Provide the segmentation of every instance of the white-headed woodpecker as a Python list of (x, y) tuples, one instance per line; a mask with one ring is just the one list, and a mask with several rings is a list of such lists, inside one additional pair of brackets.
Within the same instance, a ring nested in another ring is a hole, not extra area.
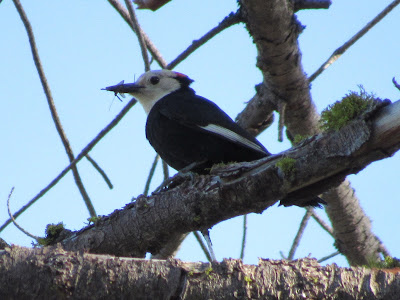
[[(190, 166), (190, 171), (204, 173), (216, 163), (240, 162), (256, 160), (271, 155), (260, 142), (237, 124), (223, 111), (214, 103), (207, 99), (197, 95), (194, 90), (188, 86), (194, 81), (184, 74), (168, 70), (160, 70), (156, 71), (149, 71), (140, 76), (135, 83), (125, 84), (121, 83), (104, 89), (118, 93), (128, 93), (139, 101), (147, 114), (146, 137), (155, 150), (166, 163), (178, 171)], [(317, 206), (324, 201), (317, 197), (307, 197), (301, 201), (295, 201), (288, 205), (309, 206)]]
[(180, 73), (168, 70), (159, 70), (144, 73), (135, 83), (127, 84), (120, 84), (106, 88), (106, 90), (130, 94), (140, 102), (148, 116), (146, 126), (146, 137), (155, 150), (166, 163), (178, 171), (192, 165), (191, 172), (204, 173), (207, 168), (211, 168), (213, 164), (220, 163), (250, 161), (262, 158), (270, 154), (260, 142), (234, 122), (231, 118), (214, 103), (196, 94), (189, 86), (194, 81)]

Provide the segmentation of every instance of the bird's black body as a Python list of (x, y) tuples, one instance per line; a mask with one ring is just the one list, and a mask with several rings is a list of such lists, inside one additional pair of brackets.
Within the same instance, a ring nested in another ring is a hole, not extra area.
[[(163, 160), (172, 167), (179, 170), (193, 163), (198, 163), (192, 170), (199, 173), (203, 173), (214, 164), (219, 163), (250, 161), (260, 159), (271, 154), (256, 139), (238, 125), (214, 103), (202, 97), (196, 95), (190, 87), (183, 87), (158, 100), (152, 108), (148, 116), (146, 126), (146, 136), (150, 143)], [(202, 128), (212, 124), (233, 132), (259, 146), (259, 150), (252, 148), (241, 143), (230, 140), (223, 135), (214, 133)]]
[[(197, 95), (189, 86), (193, 81), (187, 76), (177, 72), (166, 70), (146, 72), (134, 83), (111, 86), (105, 89), (117, 93), (130, 93), (140, 102), (148, 115), (146, 126), (146, 137), (155, 150), (166, 163), (177, 170), (181, 170), (185, 168), (198, 173), (207, 173), (214, 164), (257, 160), (270, 155), (270, 154), (261, 143), (238, 125), (214, 103)], [(300, 190), (287, 195), (280, 203), (285, 206), (295, 205), (300, 206), (319, 206), (326, 203), (320, 198), (308, 193), (307, 190)]]

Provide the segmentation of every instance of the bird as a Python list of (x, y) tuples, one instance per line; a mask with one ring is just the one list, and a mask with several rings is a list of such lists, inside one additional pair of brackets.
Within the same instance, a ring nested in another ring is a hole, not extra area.
[[(189, 85), (194, 81), (186, 75), (179, 72), (164, 69), (148, 71), (140, 76), (135, 83), (122, 83), (104, 88), (115, 93), (128, 93), (138, 100), (143, 107), (147, 117), (145, 130), (147, 139), (154, 149), (167, 164), (178, 171), (187, 170), (195, 173), (206, 174), (214, 164), (236, 162), (253, 161), (272, 155), (265, 147), (253, 136), (235, 122), (220, 108), (213, 102), (198, 95)], [(303, 202), (299, 201), (299, 206), (318, 206), (322, 199), (314, 197)], [(205, 236), (207, 244), (211, 243)]]
[(128, 93), (137, 99), (143, 107), (147, 115), (146, 129), (146, 137), (154, 149), (167, 164), (178, 171), (192, 165), (191, 171), (203, 174), (215, 164), (233, 162), (252, 161), (271, 155), (264, 146), (255, 138), (231, 119), (228, 115), (213, 102), (196, 94), (190, 86), (193, 80), (181, 73), (168, 70), (147, 71), (133, 84), (121, 84), (105, 88), (110, 91), (121, 90)]

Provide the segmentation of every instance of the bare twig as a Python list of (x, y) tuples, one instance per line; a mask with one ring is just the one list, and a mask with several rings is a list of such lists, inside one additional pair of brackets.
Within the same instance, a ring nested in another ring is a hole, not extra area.
[(300, 224), (299, 230), (298, 231), (296, 235), (291, 248), (288, 255), (288, 260), (293, 260), (295, 252), (299, 244), (305, 229), (309, 219), (311, 215), (311, 212), (308, 208)]
[(396, 88), (400, 91), (400, 84), (398, 83), (397, 82), (394, 76), (392, 80), (392, 81)]
[(208, 249), (204, 243), (200, 234), (196, 231), (193, 232), (193, 233), (196, 239), (204, 253), (207, 259), (207, 260), (211, 262), (212, 260)]
[(323, 257), (322, 258), (318, 260), (318, 263), (324, 262), (325, 261), (340, 254), (342, 254), (338, 251), (336, 252), (335, 252), (327, 256)]
[(92, 165), (100, 174), (103, 178), (104, 180), (107, 184), (110, 189), (113, 189), (113, 186), (110, 180), (107, 175), (104, 171), (97, 163), (95, 160), (94, 161), (88, 153), (86, 156), (87, 159)]
[(333, 237), (333, 229), (326, 223), (322, 220), (315, 211), (314, 209), (310, 209), (312, 216), (317, 223), (326, 231)]
[[(40, 59), (31, 25), (27, 17), (19, 0), (13, 0), (15, 6), (19, 14), (24, 25), (28, 35), (34, 62), (36, 67), (44, 90), (47, 100), (52, 117), (58, 133), (61, 139), (70, 162), (74, 161), (74, 156), (73, 152), (66, 135), (62, 127), (54, 102), (52, 97), (50, 88), (48, 84)], [(76, 166), (75, 165), (72, 169), (75, 182), (81, 194), (89, 212), (92, 217), (96, 216), (96, 213), (91, 201), (85, 189)]]
[(156, 167), (159, 159), (159, 155), (157, 154), (150, 169), (150, 170), (145, 186), (143, 194), (146, 196), (148, 195), (149, 188), (153, 177), (155, 172)]
[(144, 37), (144, 32), (142, 31), (137, 18), (135, 11), (131, 2), (131, 0), (125, 0), (126, 5), (128, 9), (134, 30), (136, 34), (137, 35), (141, 50), (146, 72), (150, 70), (150, 66), (149, 59), (147, 51), (147, 49)]
[(389, 252), (382, 242), (380, 240), (380, 251), (384, 256), (385, 257), (390, 256), (390, 253)]
[[(42, 190), (24, 206), (14, 214), (14, 218), (16, 218), (20, 215), (33, 204), (62, 179), (68, 172), (71, 169), (84, 157), (89, 153), (98, 142), (114, 127), (115, 127), (124, 116), (137, 101), (133, 97), (130, 101), (113, 120), (113, 121), (106, 126), (80, 153), (67, 167)], [(8, 219), (0, 228), (0, 232), (5, 228), (11, 223), (11, 219)]]
[(296, 12), (300, 10), (307, 9), (327, 9), (330, 7), (331, 3), (331, 1), (329, 0), (295, 0), (294, 3), (294, 11)]
[(164, 178), (164, 182), (166, 182), (169, 178), (169, 171), (167, 163), (163, 160), (162, 161), (163, 172)]
[[(167, 67), (167, 63), (158, 50), (147, 35), (143, 32), (141, 32), (141, 34), (146, 42), (147, 48), (151, 54), (152, 56), (162, 68), (166, 68)], [(128, 24), (134, 31), (134, 26), (130, 18), (129, 12), (123, 6), (118, 0), (108, 0), (108, 1)]]
[(10, 205), (10, 199), (14, 190), (14, 188), (13, 186), (9, 194), (7, 201), (7, 207), (9, 216), (12, 221), (17, 228), (28, 236), (36, 240), (37, 242), (39, 239), (39, 237), (32, 234), (27, 231), (20, 226), (16, 221), (12, 213), (11, 214)]
[(278, 140), (279, 142), (283, 142), (283, 131), (285, 124), (285, 116), (286, 104), (284, 101), (280, 101), (278, 104), (279, 115), (278, 132)]
[(201, 46), (218, 34), (227, 28), (240, 22), (241, 22), (241, 18), (239, 12), (234, 13), (232, 12), (219, 23), (216, 27), (212, 29), (199, 39), (193, 41), (191, 45), (176, 58), (168, 64), (167, 69), (172, 69), (176, 67), (180, 63)]
[(133, 0), (134, 3), (138, 5), (137, 8), (138, 9), (150, 9), (153, 11), (155, 11), (168, 2), (172, 0)]
[(243, 231), (242, 242), (241, 246), (240, 259), (244, 260), (244, 254), (246, 241), (247, 231), (247, 215), (246, 213), (243, 217)]
[(350, 39), (340, 47), (334, 51), (332, 55), (328, 59), (325, 63), (322, 64), (316, 72), (309, 77), (309, 82), (311, 82), (340, 57), (344, 52), (348, 49), (364, 35), (375, 25), (380, 21), (392, 10), (400, 3), (400, 0), (395, 0), (390, 4), (380, 13), (371, 21), (366, 25), (357, 33)]

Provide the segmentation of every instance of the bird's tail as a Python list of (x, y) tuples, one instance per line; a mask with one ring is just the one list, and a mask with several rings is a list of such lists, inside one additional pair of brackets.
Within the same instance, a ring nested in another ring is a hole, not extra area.
[(327, 205), (327, 203), (322, 199), (318, 196), (311, 196), (305, 197), (300, 195), (292, 194), (294, 195), (289, 194), (288, 196), (280, 200), (280, 202), (279, 206), (283, 205), (285, 207), (294, 205), (300, 207), (307, 207), (322, 208), (322, 205)]

